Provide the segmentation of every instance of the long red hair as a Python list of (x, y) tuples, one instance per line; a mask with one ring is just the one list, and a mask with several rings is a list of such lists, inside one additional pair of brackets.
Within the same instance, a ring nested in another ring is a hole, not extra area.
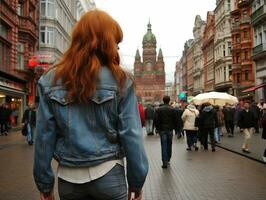
[(63, 85), (68, 89), (68, 97), (79, 102), (88, 102), (90, 98), (95, 92), (101, 66), (107, 66), (111, 71), (118, 84), (121, 91), (125, 85), (127, 75), (120, 65), (120, 60), (118, 52), (118, 44), (123, 40), (123, 33), (120, 26), (110, 15), (103, 11), (97, 10), (93, 10), (84, 14), (78, 22), (73, 30), (70, 48), (66, 51), (61, 61), (56, 66), (56, 72), (54, 81), (61, 80)]

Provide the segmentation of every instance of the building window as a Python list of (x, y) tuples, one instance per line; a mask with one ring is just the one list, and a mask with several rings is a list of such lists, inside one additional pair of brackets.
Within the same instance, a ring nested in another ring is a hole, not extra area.
[(8, 27), (2, 23), (1, 22), (0, 20), (0, 36), (2, 36), (2, 37), (7, 39), (8, 35)]
[(241, 80), (240, 73), (237, 73), (237, 78), (236, 82), (239, 83), (240, 83), (240, 78)]
[(236, 36), (236, 43), (240, 43), (240, 35), (238, 33)]
[(225, 49), (225, 45), (223, 45), (223, 57), (227, 56), (226, 55)]
[(246, 41), (249, 37), (249, 32), (245, 30), (244, 33), (244, 38)]
[(228, 55), (231, 56), (232, 54), (232, 49), (231, 42), (228, 42)]
[(17, 69), (19, 69), (23, 70), (24, 68), (24, 44), (22, 43), (18, 43), (17, 46), (18, 52), (17, 65)]
[(40, 40), (42, 44), (50, 44), (50, 45), (54, 44), (54, 29), (53, 27), (41, 26), (40, 31), (40, 38), (41, 38)]
[(260, 31), (259, 35), (258, 40), (259, 38), (258, 45), (262, 44), (262, 33)]
[(249, 79), (249, 72), (247, 70), (245, 73), (245, 80), (248, 81)]
[(19, 16), (23, 16), (24, 12), (23, 14), (23, 7), (24, 9), (23, 3), (18, 3), (17, 9), (17, 13)]
[(236, 63), (239, 63), (240, 61), (240, 53), (238, 53), (240, 52), (236, 53)]
[(41, 16), (49, 17), (54, 18), (55, 16), (55, 0), (41, 0)]
[(9, 68), (10, 60), (10, 47), (2, 43), (0, 43), (0, 67), (7, 69)]
[(231, 11), (231, 0), (227, 0), (227, 11)]
[(248, 53), (247, 49), (244, 53), (244, 59), (247, 60), (248, 60)]

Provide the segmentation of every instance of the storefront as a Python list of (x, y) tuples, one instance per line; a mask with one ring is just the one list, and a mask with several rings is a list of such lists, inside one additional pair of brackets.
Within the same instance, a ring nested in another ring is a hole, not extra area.
[(18, 82), (4, 78), (0, 76), (0, 105), (5, 104), (12, 110), (12, 114), (11, 121), (13, 127), (19, 125), (21, 122), (24, 110), (25, 110), (27, 102), (26, 83), (27, 82), (23, 83), (23, 81)]

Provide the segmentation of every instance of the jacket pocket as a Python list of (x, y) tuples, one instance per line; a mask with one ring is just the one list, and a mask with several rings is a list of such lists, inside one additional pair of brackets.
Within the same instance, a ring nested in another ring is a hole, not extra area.
[(96, 115), (98, 119), (101, 119), (101, 125), (105, 130), (105, 134), (107, 138), (110, 143), (117, 143), (118, 141), (118, 136), (117, 129), (115, 125), (117, 123), (118, 117), (117, 110), (116, 95), (115, 91), (106, 90), (100, 89), (102, 90), (97, 90), (91, 100), (94, 104), (95, 110)]

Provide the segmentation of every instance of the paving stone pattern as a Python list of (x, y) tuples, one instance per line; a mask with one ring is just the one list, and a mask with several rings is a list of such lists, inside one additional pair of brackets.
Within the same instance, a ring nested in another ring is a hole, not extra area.
[[(246, 158), (217, 147), (217, 152), (205, 151), (200, 149), (198, 152), (186, 152), (185, 139), (177, 140), (174, 136), (173, 143), (173, 155), (169, 169), (161, 169), (161, 153), (159, 136), (144, 136), (146, 148), (150, 164), (149, 173), (144, 188), (143, 199), (146, 200), (266, 200), (266, 165)], [(13, 133), (6, 137), (0, 136), (0, 200), (38, 200), (39, 194), (34, 184), (32, 175), (33, 151), (33, 147), (27, 145), (23, 137), (18, 134)], [(58, 200), (57, 188), (55, 186), (56, 199)], [(56, 170), (55, 161), (53, 165)]]

